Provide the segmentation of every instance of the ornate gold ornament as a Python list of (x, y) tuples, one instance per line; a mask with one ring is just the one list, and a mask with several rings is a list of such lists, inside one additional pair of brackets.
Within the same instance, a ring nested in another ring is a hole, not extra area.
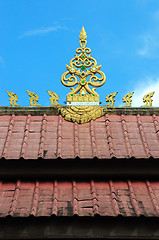
[(115, 97), (116, 96), (118, 92), (113, 92), (115, 93), (112, 93), (106, 96), (106, 102), (108, 102), (107, 106), (113, 107), (115, 102), (114, 96)]
[(18, 101), (18, 97), (15, 93), (7, 91), (5, 92), (7, 92), (9, 97), (10, 97), (9, 102), (10, 102), (10, 106), (19, 106), (16, 102)]
[[(66, 65), (67, 71), (62, 75), (61, 80), (62, 84), (67, 87), (71, 87), (71, 92), (67, 96), (67, 105), (75, 105), (68, 108), (60, 108), (59, 110), (61, 114), (66, 120), (81, 123), (85, 123), (91, 120), (94, 120), (99, 117), (103, 115), (103, 107), (95, 106), (99, 104), (99, 95), (95, 92), (96, 88), (101, 86), (105, 83), (106, 79), (105, 75), (101, 70), (100, 72), (101, 66), (97, 66), (97, 61), (90, 55), (91, 49), (86, 47), (87, 43), (87, 35), (83, 26), (80, 34), (79, 39), (80, 47), (76, 49), (76, 54), (74, 58), (70, 61), (70, 65)], [(76, 86), (76, 88), (72, 87)], [(89, 87), (93, 87), (92, 89)]]
[(28, 95), (30, 96), (29, 100), (30, 102), (30, 106), (42, 106), (37, 103), (39, 100), (39, 96), (36, 94), (32, 92), (27, 90)]
[(54, 92), (48, 90), (48, 92), (47, 90), (48, 94), (52, 97), (48, 99), (50, 100), (51, 103), (51, 106), (58, 105), (60, 104), (56, 101), (59, 101), (59, 96)]
[(125, 105), (123, 107), (129, 106), (130, 107), (132, 102), (132, 98), (131, 100), (133, 94), (135, 93), (133, 92), (126, 94), (122, 99), (124, 104), (125, 102)]
[[(95, 92), (96, 88), (90, 88), (89, 86), (95, 87), (99, 87), (103, 85), (105, 83), (106, 79), (105, 75), (101, 70), (100, 72), (101, 65), (97, 66), (97, 63), (95, 59), (90, 55), (91, 51), (91, 49), (86, 47), (87, 43), (87, 36), (84, 28), (83, 26), (80, 34), (79, 37), (80, 48), (77, 48), (76, 51), (77, 55), (70, 61), (70, 66), (66, 65), (67, 71), (62, 75), (61, 80), (62, 84), (67, 87), (71, 87), (71, 91), (67, 96), (67, 103), (68, 105), (72, 103), (73, 102), (98, 102), (98, 106), (99, 104), (99, 97), (98, 93)], [(100, 75), (100, 77), (96, 76), (96, 74)], [(78, 86), (74, 89), (73, 86), (77, 86), (76, 85)], [(95, 105), (97, 104), (92, 104)]]
[(65, 120), (79, 123), (80, 124), (85, 123), (100, 117), (103, 115), (103, 107), (97, 106), (71, 106), (68, 108), (61, 108), (60, 111), (61, 115), (65, 118)]
[(148, 107), (146, 106), (151, 107), (152, 105), (152, 101), (154, 100), (151, 99), (153, 96), (155, 92), (153, 92), (146, 94), (143, 98), (143, 102), (146, 103), (143, 107)]
[[(61, 115), (68, 121), (76, 122), (80, 124), (85, 123), (100, 117), (103, 116), (106, 109), (104, 106), (99, 106), (99, 94), (95, 91), (96, 87), (100, 87), (105, 83), (106, 79), (105, 75), (101, 70), (101, 65), (97, 66), (97, 62), (90, 54), (92, 49), (86, 47), (87, 43), (87, 35), (83, 26), (79, 36), (80, 42), (80, 47), (76, 49), (76, 54), (74, 58), (72, 58), (69, 65), (66, 65), (67, 71), (62, 75), (61, 80), (62, 84), (67, 87), (71, 87), (71, 92), (67, 94), (67, 107), (64, 107), (58, 103), (59, 97), (56, 93), (51, 91), (47, 91), (50, 97), (51, 106), (55, 106)], [(39, 96), (33, 92), (26, 90), (29, 96), (30, 106), (42, 106), (37, 103), (39, 100)], [(146, 104), (142, 107), (152, 107), (152, 98), (155, 92), (147, 93), (143, 98), (143, 102)], [(118, 92), (114, 92), (106, 96), (107, 107), (113, 107), (115, 102), (115, 98)], [(122, 99), (125, 104), (123, 107), (131, 107), (132, 99), (134, 92), (132, 92), (125, 95)], [(10, 106), (20, 106), (16, 103), (18, 100), (18, 96), (14, 93), (7, 91), (9, 97)], [(72, 87), (77, 86), (74, 88)]]

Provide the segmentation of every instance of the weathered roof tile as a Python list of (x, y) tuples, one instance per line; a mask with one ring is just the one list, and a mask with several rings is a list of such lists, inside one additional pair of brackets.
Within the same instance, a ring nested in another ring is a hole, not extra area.
[(116, 216), (120, 215), (125, 216), (159, 216), (159, 182), (153, 181), (119, 181), (96, 181), (92, 180), (89, 182), (75, 181), (62, 181), (46, 182), (38, 181), (26, 182), (18, 180), (17, 182), (8, 183), (6, 182), (1, 182), (0, 187), (0, 217), (5, 217), (9, 215), (17, 217), (17, 216), (26, 217), (31, 215), (36, 216), (49, 216), (53, 215), (60, 216), (71, 216), (75, 215), (84, 216), (93, 216), (97, 215), (106, 216)]
[(106, 115), (94, 121), (80, 125), (79, 124), (65, 121), (61, 116), (48, 116), (45, 114), (42, 116), (14, 116), (16, 115), (8, 116), (0, 116), (0, 132), (1, 136), (0, 143), (0, 156), (6, 159), (17, 159), (22, 158), (27, 159), (50, 158), (54, 159), (59, 157), (64, 158), (73, 158), (77, 157), (84, 158), (91, 158), (95, 157), (108, 159), (113, 157), (120, 158), (129, 158), (133, 157), (138, 158), (148, 158), (152, 156), (154, 158), (159, 158), (159, 117), (155, 115), (151, 116), (139, 116), (123, 115), (119, 116), (115, 115)]

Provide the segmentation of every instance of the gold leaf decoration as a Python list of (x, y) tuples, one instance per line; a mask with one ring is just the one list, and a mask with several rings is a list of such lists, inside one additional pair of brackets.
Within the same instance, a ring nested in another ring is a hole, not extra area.
[(68, 108), (60, 108), (60, 112), (62, 116), (63, 116), (65, 120), (80, 123), (78, 124), (86, 123), (92, 120), (94, 120), (102, 116), (103, 116), (103, 107), (97, 106), (71, 106)]
[(112, 93), (106, 96), (106, 102), (108, 102), (107, 106), (113, 107), (115, 102), (115, 99), (114, 99), (118, 92), (113, 92), (115, 93)]
[(42, 106), (37, 103), (39, 100), (39, 96), (33, 92), (27, 90), (28, 95), (30, 96), (29, 100), (30, 102), (30, 106)]
[(126, 104), (122, 107), (128, 107), (126, 106), (131, 107), (132, 99), (131, 99), (134, 93), (135, 92), (132, 92), (127, 94), (122, 98), (123, 102), (124, 103)]
[(152, 105), (152, 101), (154, 100), (151, 99), (153, 96), (155, 92), (153, 92), (146, 94), (143, 98), (143, 102), (146, 104), (142, 107), (151, 107)]
[(56, 101), (59, 101), (59, 96), (54, 92), (48, 90), (47, 93), (48, 91), (49, 96), (51, 96), (49, 99), (51, 103), (51, 106), (58, 105), (60, 104)]
[[(79, 39), (80, 47), (76, 49), (76, 53), (75, 57), (71, 59), (70, 64), (66, 66), (67, 71), (62, 75), (61, 80), (62, 84), (67, 87), (71, 87), (71, 91), (67, 96), (67, 103), (71, 104), (71, 102), (98, 102), (99, 104), (99, 97), (98, 93), (95, 92), (96, 88), (101, 86), (105, 83), (106, 79), (106, 78), (105, 74), (101, 71), (100, 72), (101, 66), (101, 65), (97, 66), (97, 61), (90, 55), (91, 51), (91, 49), (87, 47), (86, 48), (87, 42), (87, 36), (84, 28), (83, 26), (79, 37)], [(76, 86), (76, 88), (72, 87)], [(89, 88), (92, 87), (94, 88)]]
[(10, 97), (9, 102), (10, 102), (10, 106), (19, 106), (16, 102), (18, 101), (18, 97), (17, 94), (16, 94), (12, 92), (6, 91), (7, 92), (9, 97)]

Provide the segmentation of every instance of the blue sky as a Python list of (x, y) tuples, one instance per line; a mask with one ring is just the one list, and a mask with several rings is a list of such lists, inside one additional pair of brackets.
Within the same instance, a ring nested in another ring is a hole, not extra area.
[(66, 96), (70, 89), (63, 86), (60, 79), (62, 74), (66, 71), (66, 66), (74, 56), (76, 50), (79, 46), (79, 35), (83, 25), (87, 33), (87, 46), (91, 48), (93, 57), (97, 60), (98, 65), (102, 65), (101, 69), (105, 74), (107, 79), (105, 85), (97, 90), (100, 95), (100, 101), (105, 105), (105, 97), (110, 93), (118, 91), (115, 106), (122, 106), (122, 97), (131, 91), (135, 91), (133, 98), (133, 106), (142, 106), (142, 95), (154, 90), (155, 92), (153, 106), (159, 106), (159, 0), (100, 0), (96, 1), (92, 0), (79, 1), (65, 0), (0, 0), (0, 78), (1, 83), (0, 92), (0, 105), (5, 106), (9, 105), (8, 97), (6, 90), (16, 93), (19, 98), (19, 104), (22, 106), (29, 106), (29, 98), (26, 90), (33, 91), (39, 95), (39, 104), (46, 106), (50, 105), (49, 97), (47, 90), (56, 92), (60, 97), (61, 105), (66, 100)]

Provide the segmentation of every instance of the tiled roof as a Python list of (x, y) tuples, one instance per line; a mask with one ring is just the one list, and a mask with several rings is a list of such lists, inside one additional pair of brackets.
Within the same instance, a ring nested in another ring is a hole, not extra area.
[(93, 216), (97, 215), (104, 216), (116, 216), (120, 215), (125, 216), (159, 216), (159, 182), (139, 181), (95, 181), (91, 180), (90, 182), (67, 181), (41, 182), (37, 181), (25, 182), (19, 181), (10, 183), (6, 182), (0, 183), (0, 217), (13, 216), (27, 217), (31, 215), (36, 216), (71, 216), (75, 215), (82, 216)]
[(8, 116), (9, 115), (0, 116), (0, 157), (7, 159), (17, 159), (21, 158), (28, 159), (36, 159), (40, 158), (51, 159), (55, 159), (59, 157), (64, 158), (74, 158), (78, 156), (80, 158), (91, 158), (95, 157), (108, 159), (113, 157), (120, 158), (129, 158), (133, 157), (138, 158), (148, 158), (152, 156), (154, 158), (159, 158), (159, 116), (154, 115), (150, 116), (132, 115), (106, 115), (94, 121), (80, 125), (76, 123), (68, 122), (63, 119), (61, 115), (57, 116), (49, 116), (45, 114), (42, 116), (14, 116), (16, 115)]

